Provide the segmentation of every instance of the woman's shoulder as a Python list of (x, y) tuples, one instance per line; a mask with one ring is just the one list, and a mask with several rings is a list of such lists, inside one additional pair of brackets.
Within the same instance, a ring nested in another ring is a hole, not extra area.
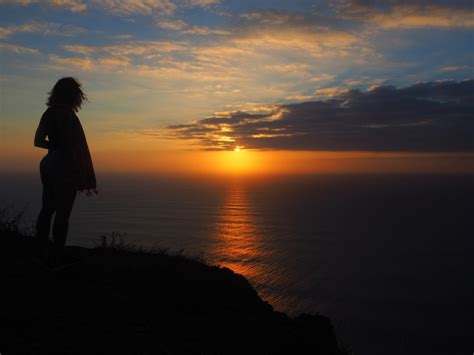
[(53, 107), (48, 107), (43, 114), (43, 117), (59, 118), (68, 117), (73, 117), (74, 112), (69, 108), (64, 106), (51, 106)]
[(44, 121), (44, 120), (48, 121), (52, 119), (54, 114), (51, 108), (49, 106), (43, 113), (41, 116), (41, 120)]

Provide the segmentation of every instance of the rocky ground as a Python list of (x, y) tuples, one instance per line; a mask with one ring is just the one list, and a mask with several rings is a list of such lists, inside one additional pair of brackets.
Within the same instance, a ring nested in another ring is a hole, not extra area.
[(148, 251), (104, 240), (99, 247), (91, 249), (70, 246), (66, 248), (63, 260), (56, 260), (50, 249), (39, 246), (34, 238), (25, 236), (11, 228), (3, 226), (0, 230), (1, 283), (0, 332), (0, 351), (2, 355), (21, 353), (26, 354), (89, 354), (93, 353), (118, 354), (341, 354), (329, 318), (317, 315), (303, 315), (293, 318), (273, 310), (272, 306), (260, 298), (245, 278), (228, 269), (209, 265), (203, 261), (160, 251)]

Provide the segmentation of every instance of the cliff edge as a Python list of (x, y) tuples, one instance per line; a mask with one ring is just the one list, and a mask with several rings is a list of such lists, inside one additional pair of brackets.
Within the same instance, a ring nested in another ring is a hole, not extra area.
[(64, 259), (60, 265), (48, 266), (48, 250), (38, 245), (34, 239), (3, 227), (0, 231), (0, 247), (2, 291), (2, 305), (0, 309), (0, 353), (5, 354), (89, 354), (93, 353), (120, 354), (339, 354), (336, 338), (329, 319), (318, 315), (303, 315), (293, 318), (273, 310), (272, 306), (260, 298), (245, 278), (226, 268), (208, 265), (202, 261), (159, 251), (152, 252), (133, 248), (107, 244), (106, 239), (98, 248), (66, 247)]

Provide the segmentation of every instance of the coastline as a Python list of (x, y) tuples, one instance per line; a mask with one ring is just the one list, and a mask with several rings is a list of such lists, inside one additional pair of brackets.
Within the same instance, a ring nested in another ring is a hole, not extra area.
[(138, 247), (108, 241), (104, 238), (96, 248), (66, 246), (62, 267), (48, 265), (47, 258), (48, 251), (38, 246), (34, 238), (22, 235), (18, 231), (0, 228), (3, 291), (3, 305), (1, 312), (1, 330), (0, 351), (5, 354), (16, 353), (36, 354), (49, 353), (81, 354), (86, 353), (171, 354), (341, 354), (331, 322), (325, 316), (303, 314), (292, 318), (283, 313), (274, 311), (270, 304), (262, 300), (245, 278), (229, 269), (210, 265), (199, 259), (186, 257), (180, 254), (172, 255), (163, 250), (145, 250)]

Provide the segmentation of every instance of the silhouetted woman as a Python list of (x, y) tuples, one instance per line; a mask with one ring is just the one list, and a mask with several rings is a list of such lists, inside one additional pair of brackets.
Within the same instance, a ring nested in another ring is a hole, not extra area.
[(46, 103), (48, 107), (42, 116), (35, 135), (34, 145), (41, 148), (48, 149), (48, 153), (40, 162), (40, 174), (43, 187), (42, 198), (42, 207), (37, 220), (36, 227), (37, 236), (43, 245), (48, 245), (50, 228), (52, 218), (55, 213), (54, 223), (52, 232), (55, 250), (60, 254), (65, 244), (68, 228), (68, 221), (78, 191), (85, 191), (88, 197), (93, 192), (97, 193), (96, 186), (96, 180), (92, 161), (85, 135), (80, 122), (76, 114), (87, 98), (81, 88), (81, 84), (75, 79), (70, 76), (59, 80), (50, 92)]

